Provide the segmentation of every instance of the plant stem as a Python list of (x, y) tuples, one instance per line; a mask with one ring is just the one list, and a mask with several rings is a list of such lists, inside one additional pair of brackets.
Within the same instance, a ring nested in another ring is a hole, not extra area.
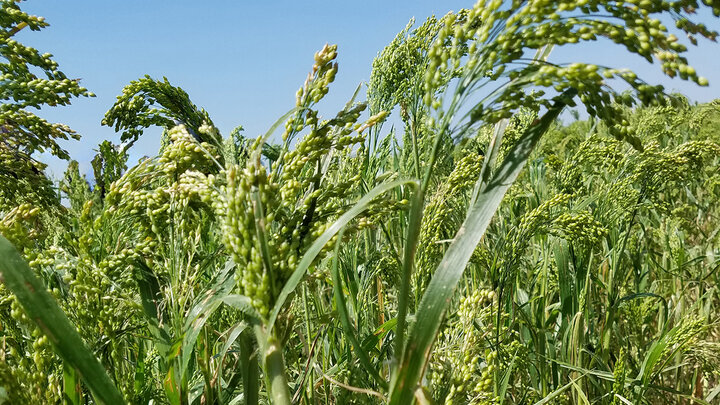
[(285, 367), (282, 355), (282, 345), (275, 336), (267, 336), (264, 340), (258, 339), (266, 334), (257, 327), (258, 340), (264, 342), (263, 353), (263, 363), (266, 379), (269, 401), (274, 405), (291, 405), (291, 398), (285, 373)]
[(398, 318), (396, 332), (396, 356), (401, 356), (404, 350), (404, 340), (405, 336), (407, 311), (409, 303), (410, 286), (416, 251), (420, 230), (424, 205), (424, 191), (422, 187), (416, 191), (413, 197), (410, 213), (410, 217), (403, 257), (402, 268), (402, 280), (398, 300)]

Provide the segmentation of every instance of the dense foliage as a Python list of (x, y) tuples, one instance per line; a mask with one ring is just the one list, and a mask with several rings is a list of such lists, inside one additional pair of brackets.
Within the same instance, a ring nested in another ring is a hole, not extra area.
[[(686, 48), (662, 21), (676, 20), (677, 33), (714, 40), (718, 34), (693, 21), (695, 11), (720, 15), (718, 2), (674, 1), (479, 1), (474, 7), (406, 27), (375, 59), (364, 102), (358, 90), (340, 111), (324, 119), (316, 108), (338, 72), (336, 45), (321, 48), (291, 110), (257, 139), (244, 138), (241, 126), (225, 138), (185, 91), (167, 81), (145, 77), (130, 83), (101, 121), (121, 133), (117, 145), (104, 140), (92, 162), (93, 180), (89, 182), (72, 160), (59, 185), (48, 179), (32, 153), (48, 150), (60, 158), (70, 159), (57, 141), (78, 136), (67, 127), (45, 121), (26, 109), (67, 104), (71, 97), (92, 94), (67, 78), (49, 56), (11, 39), (22, 28), (41, 29), (47, 23), (21, 11), (16, 0), (3, 0), (0, 14), (2, 67), (0, 126), (0, 403), (271, 404), (309, 403), (592, 404), (716, 403), (720, 398), (720, 331), (718, 327), (720, 226), (720, 101), (697, 105), (622, 68), (579, 63), (556, 65), (551, 60), (553, 46), (611, 40), (628, 52), (659, 61), (664, 73), (707, 86), (683, 56)], [(128, 166), (128, 150), (150, 125), (165, 128), (158, 154)], [(589, 118), (564, 124), (559, 114), (580, 100)]]

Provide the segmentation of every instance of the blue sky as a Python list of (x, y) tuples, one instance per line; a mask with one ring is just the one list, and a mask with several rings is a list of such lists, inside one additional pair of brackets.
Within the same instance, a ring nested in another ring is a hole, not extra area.
[[(257, 136), (294, 105), (295, 92), (302, 84), (313, 62), (313, 54), (326, 43), (338, 43), (339, 73), (322, 105), (326, 116), (336, 112), (352, 94), (357, 85), (369, 79), (372, 60), (414, 16), (420, 22), (432, 14), (439, 15), (473, 5), (473, 1), (316, 1), (241, 1), (133, 0), (113, 1), (69, 0), (29, 0), (20, 5), (28, 13), (44, 16), (51, 26), (39, 32), (23, 32), (17, 37), (23, 43), (54, 54), (62, 69), (69, 77), (82, 79), (81, 84), (96, 94), (95, 98), (77, 99), (68, 107), (44, 108), (39, 114), (48, 120), (67, 124), (83, 136), (81, 141), (63, 143), (86, 172), (95, 147), (103, 138), (118, 142), (118, 135), (110, 128), (99, 125), (104, 113), (129, 81), (147, 74), (157, 78), (165, 76), (174, 84), (185, 89), (195, 104), (206, 109), (224, 136), (237, 125), (244, 126), (246, 136)], [(642, 59), (629, 57), (617, 47), (602, 43), (556, 49), (551, 57), (556, 61), (583, 61), (632, 68), (650, 81), (664, 84), (668, 89), (681, 91), (697, 102), (705, 102), (720, 96), (720, 45), (703, 40), (699, 49), (690, 49), (691, 64), (712, 83), (704, 88), (662, 76), (658, 65), (650, 66)], [(158, 151), (160, 129), (148, 130), (134, 148), (130, 163)], [(56, 176), (60, 176), (66, 164), (52, 159), (45, 159)], [(712, 28), (720, 29), (718, 21), (704, 15), (700, 18)]]

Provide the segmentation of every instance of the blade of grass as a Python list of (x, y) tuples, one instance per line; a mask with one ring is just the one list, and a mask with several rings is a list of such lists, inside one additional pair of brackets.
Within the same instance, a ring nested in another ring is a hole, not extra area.
[(259, 355), (257, 349), (257, 345), (254, 343), (250, 329), (246, 329), (239, 337), (239, 359), (240, 363), (243, 387), (243, 393), (246, 405), (257, 405), (259, 401), (260, 375), (259, 374)]
[[(360, 362), (365, 368), (368, 373), (374, 378), (379, 385), (385, 389), (387, 388), (387, 383), (380, 375), (376, 368), (372, 364), (371, 360), (359, 342), (357, 336), (355, 329), (350, 320), (344, 295), (342, 288), (342, 280), (339, 273), (338, 265), (341, 243), (336, 243), (335, 252), (331, 268), (331, 272), (334, 294), (336, 305), (343, 329), (347, 339), (349, 340)], [(344, 229), (338, 233), (338, 240), (342, 240)]]
[(398, 310), (395, 343), (395, 349), (397, 353), (403, 353), (405, 345), (405, 332), (407, 321), (407, 315), (411, 292), (410, 283), (413, 270), (422, 221), (425, 195), (424, 189), (421, 185), (413, 195), (409, 217), (406, 239), (404, 243), (401, 275), (401, 282), (398, 294)]
[(518, 358), (517, 353), (519, 349), (513, 354), (513, 357), (508, 368), (504, 371), (502, 379), (499, 387), (498, 394), (498, 398), (504, 398), (509, 384), (510, 378), (513, 372), (517, 358)]
[(231, 294), (220, 298), (221, 301), (227, 305), (234, 308), (242, 313), (247, 316), (247, 320), (253, 325), (262, 323), (262, 319), (261, 315), (257, 312), (255, 308), (252, 304), (252, 300), (246, 296), (235, 294)]
[(575, 383), (586, 375), (582, 375), (578, 377), (570, 381), (570, 382), (554, 391), (550, 394), (539, 401), (534, 404), (536, 405), (543, 405), (549, 403), (559, 395), (571, 387), (575, 385)]
[(159, 309), (161, 299), (160, 296), (160, 283), (156, 276), (144, 261), (135, 261), (134, 266), (136, 280), (143, 310), (148, 324), (148, 328), (153, 338), (156, 347), (163, 358), (167, 358), (171, 349), (172, 344), (172, 340), (166, 326), (161, 324), (162, 315)]
[(181, 351), (180, 375), (183, 375), (187, 369), (190, 358), (193, 352), (200, 332), (209, 318), (222, 303), (222, 299), (227, 296), (232, 289), (235, 281), (232, 275), (231, 270), (234, 266), (230, 260), (218, 275), (213, 284), (188, 314), (184, 328), (184, 333)]
[(81, 395), (81, 388), (76, 369), (72, 366), (65, 362), (63, 364), (63, 397), (66, 404), (73, 405), (80, 405), (82, 396)]
[(315, 241), (307, 251), (298, 265), (296, 269), (283, 287), (276, 301), (268, 321), (268, 335), (272, 329), (279, 313), (288, 297), (295, 289), (302, 279), (306, 271), (315, 259), (327, 242), (354, 218), (365, 210), (368, 206), (375, 198), (396, 187), (403, 185), (412, 185), (417, 186), (417, 180), (397, 180), (392, 182), (378, 185), (365, 195), (349, 210), (337, 220), (319, 237)]
[[(226, 341), (216, 356), (217, 360), (217, 367), (215, 373), (216, 378), (220, 380), (223, 378), (223, 370), (225, 358), (230, 348), (242, 333), (247, 330), (248, 324), (241, 321), (222, 334), (227, 336)], [(218, 396), (221, 400), (221, 403), (225, 403), (232, 392), (233, 387), (229, 386), (227, 392), (219, 392), (220, 395)], [(231, 377), (229, 384), (233, 379)], [(219, 390), (223, 390), (221, 386)], [(222, 401), (223, 398), (226, 401)]]
[(576, 392), (579, 399), (578, 402), (583, 404), (586, 405), (590, 405), (590, 403), (587, 397), (580, 386), (576, 383), (578, 382), (573, 381), (572, 383), (575, 391)]
[(538, 122), (527, 130), (513, 147), (495, 174), (485, 187), (481, 188), (473, 206), (469, 209), (465, 220), (440, 263), (424, 294), (417, 311), (417, 321), (410, 332), (408, 343), (403, 351), (399, 368), (391, 385), (390, 404), (407, 404), (412, 402), (414, 391), (421, 379), (433, 344), (456, 287), (472, 254), (483, 235), (507, 191), (519, 175), (536, 143), (547, 130), (576, 92), (572, 90), (563, 94)]
[(140, 339), (139, 338), (137, 345), (137, 357), (134, 369), (134, 391), (136, 400), (138, 404), (147, 404), (150, 399), (148, 398), (149, 394), (148, 390), (145, 389), (148, 383), (147, 374), (146, 360), (145, 341)]
[(75, 328), (47, 290), (41, 280), (37, 278), (20, 254), (7, 239), (0, 235), (0, 257), (4, 258), (0, 264), (0, 279), (15, 295), (27, 314), (38, 326), (52, 343), (56, 351), (65, 362), (76, 369), (84, 382), (99, 402), (106, 404), (124, 404), (124, 399), (101, 364), (79, 335)]

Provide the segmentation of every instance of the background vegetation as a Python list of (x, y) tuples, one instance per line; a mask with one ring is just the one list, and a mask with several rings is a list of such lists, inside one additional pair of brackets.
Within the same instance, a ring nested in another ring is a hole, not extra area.
[[(24, 14), (16, 1), (5, 0), (1, 10), (0, 205), (0, 403), (212, 404), (303, 403), (594, 404), (717, 403), (720, 392), (720, 350), (717, 288), (720, 247), (720, 101), (698, 105), (613, 66), (552, 63), (553, 46), (612, 39), (625, 51), (658, 61), (666, 74), (707, 86), (683, 56), (686, 48), (672, 32), (686, 34), (690, 42), (718, 35), (692, 19), (695, 10), (720, 14), (718, 2), (674, 1), (479, 1), (474, 7), (407, 26), (376, 58), (363, 102), (361, 86), (340, 111), (324, 119), (316, 109), (338, 72), (336, 47), (327, 45), (318, 52), (293, 108), (258, 139), (244, 138), (241, 127), (221, 136), (207, 112), (193, 104), (188, 94), (168, 81), (144, 77), (127, 85), (102, 121), (119, 132), (119, 145), (106, 141), (98, 145), (90, 183), (73, 160), (58, 185), (49, 180), (33, 154), (42, 150), (69, 160), (58, 140), (78, 137), (70, 128), (38, 118), (33, 108), (68, 104), (72, 97), (93, 95), (63, 74), (50, 56), (11, 39), (22, 29), (40, 30), (44, 19)], [(158, 154), (129, 165), (126, 152), (150, 125), (165, 128)], [(590, 117), (564, 125), (557, 116), (580, 100)], [(675, 20), (677, 29), (667, 29), (665, 20)]]

